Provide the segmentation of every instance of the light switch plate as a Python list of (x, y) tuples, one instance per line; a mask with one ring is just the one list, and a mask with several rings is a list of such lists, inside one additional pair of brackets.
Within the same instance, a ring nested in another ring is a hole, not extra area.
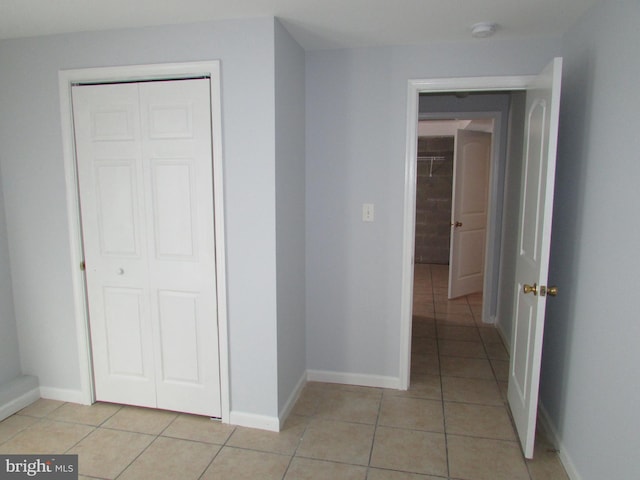
[(373, 222), (374, 220), (374, 204), (366, 203), (364, 203), (362, 209), (362, 221), (365, 222)]

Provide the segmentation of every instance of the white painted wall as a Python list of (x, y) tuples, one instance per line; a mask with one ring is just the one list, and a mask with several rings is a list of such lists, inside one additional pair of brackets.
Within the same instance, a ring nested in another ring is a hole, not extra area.
[(550, 282), (559, 285), (559, 297), (548, 300), (541, 389), (541, 400), (560, 442), (560, 453), (572, 467), (575, 479), (640, 478), (640, 465), (637, 460), (640, 426), (640, 383), (638, 379), (640, 324), (638, 320), (638, 272), (640, 268), (640, 218), (638, 214), (640, 167), (640, 136), (638, 130), (640, 64), (637, 51), (640, 40), (640, 4), (635, 0), (599, 2), (564, 37), (564, 71), (551, 259)]
[(73, 395), (80, 383), (73, 313), (57, 76), (60, 69), (217, 59), (221, 59), (224, 164), (226, 185), (225, 196), (232, 412), (277, 417), (276, 261), (274, 95), (274, 19), (267, 18), (0, 41), (0, 155), (16, 319), (23, 373), (37, 375), (48, 394)]
[[(4, 197), (1, 187), (0, 189), (0, 387), (21, 374), (17, 332), (14, 312), (8, 243), (8, 238), (5, 219)], [(0, 187), (2, 174), (0, 170)]]
[[(495, 40), (431, 45), (426, 47), (373, 48), (307, 52), (307, 165), (306, 169), (307, 331), (307, 367), (337, 375), (348, 373), (375, 380), (399, 378), (400, 337), (401, 263), (407, 92), (409, 79), (467, 76), (535, 74), (560, 51), (560, 40), (555, 38), (504, 42)], [(375, 203), (375, 222), (361, 222), (362, 203)]]
[(305, 109), (305, 55), (303, 50), (277, 20), (275, 26), (275, 120), (276, 216), (277, 300), (278, 410), (283, 413), (292, 406), (298, 387), (303, 386), (306, 378), (305, 321)]

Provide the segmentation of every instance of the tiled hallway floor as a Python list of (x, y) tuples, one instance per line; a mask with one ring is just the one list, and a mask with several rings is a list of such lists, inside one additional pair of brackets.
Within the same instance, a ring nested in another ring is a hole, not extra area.
[(524, 461), (504, 400), (508, 355), (495, 330), (478, 323), (481, 300), (479, 294), (448, 302), (446, 298), (447, 267), (417, 265), (415, 283), (411, 389), (404, 391), (330, 384), (308, 383), (282, 432), (275, 433), (225, 425), (203, 417), (101, 403), (85, 406), (42, 399), (0, 423), (0, 453), (79, 453), (80, 478), (120, 479), (235, 480), (249, 479), (406, 480), (460, 479), (469, 480), (564, 480), (568, 479), (552, 447), (539, 439), (534, 461)]

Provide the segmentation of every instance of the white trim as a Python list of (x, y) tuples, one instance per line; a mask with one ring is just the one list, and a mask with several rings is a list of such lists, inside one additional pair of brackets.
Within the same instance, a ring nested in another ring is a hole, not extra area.
[(539, 402), (538, 409), (538, 418), (539, 426), (549, 440), (558, 451), (558, 455), (563, 466), (567, 474), (571, 480), (582, 480), (582, 478), (575, 467), (574, 463), (568, 454), (566, 449), (563, 444), (559, 435), (552, 422), (548, 413), (541, 402)]
[(275, 432), (280, 432), (280, 423), (279, 418), (275, 417), (235, 411), (230, 411), (230, 424), (238, 426), (253, 428)]
[(284, 424), (291, 413), (305, 386), (307, 382), (307, 373), (305, 370), (303, 374), (297, 383), (287, 401), (281, 410), (279, 414), (279, 431), (283, 428)]
[(80, 390), (74, 390), (40, 386), (39, 391), (41, 398), (86, 405), (90, 405), (90, 403), (85, 401), (86, 397), (86, 393)]
[[(95, 401), (92, 370), (84, 274), (78, 267), (83, 260), (82, 239), (79, 212), (79, 202), (75, 154), (71, 89), (72, 83), (128, 81), (159, 79), (174, 79), (198, 76), (208, 76), (211, 80), (211, 107), (213, 150), (215, 237), (216, 241), (217, 304), (219, 343), (221, 414), (222, 422), (230, 423), (229, 355), (228, 332), (224, 211), (224, 195), (221, 98), (221, 74), (219, 61), (142, 65), (65, 70), (59, 71), (59, 87), (66, 188), (72, 280), (80, 373), (80, 389), (75, 400), (65, 400), (89, 405)], [(44, 389), (52, 395), (56, 395), (57, 389)]]
[(307, 370), (307, 377), (308, 381), (343, 384), (348, 385), (353, 385), (401, 390), (401, 379), (397, 377), (390, 377), (377, 375), (361, 374), (343, 372), (339, 372), (316, 370)]
[(40, 398), (40, 391), (38, 385), (38, 377), (23, 375), (0, 385), (0, 421), (12, 415)]
[(500, 76), (496, 77), (467, 77), (423, 79), (412, 79), (408, 81), (408, 94), (407, 98), (405, 176), (404, 194), (401, 298), (399, 388), (408, 389), (410, 379), (411, 334), (412, 320), (413, 262), (414, 251), (417, 139), (417, 130), (419, 114), (419, 93), (424, 92), (487, 91), (501, 91), (524, 90), (533, 80), (535, 76)]

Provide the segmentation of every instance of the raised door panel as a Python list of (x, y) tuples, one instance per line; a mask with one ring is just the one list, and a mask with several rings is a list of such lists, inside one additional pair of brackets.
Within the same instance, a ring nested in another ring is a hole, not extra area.
[(155, 406), (155, 388), (152, 340), (150, 334), (150, 313), (147, 283), (147, 267), (145, 254), (144, 187), (143, 182), (137, 85), (126, 84), (74, 86), (72, 90), (77, 165), (86, 271), (86, 279), (96, 400)]
[(214, 222), (213, 209), (213, 183), (209, 81), (204, 79), (173, 82), (159, 82), (140, 85), (140, 97), (142, 124), (142, 149), (146, 175), (148, 211), (150, 288), (152, 297), (156, 358), (161, 368), (156, 372), (158, 407), (220, 417), (220, 402)]

